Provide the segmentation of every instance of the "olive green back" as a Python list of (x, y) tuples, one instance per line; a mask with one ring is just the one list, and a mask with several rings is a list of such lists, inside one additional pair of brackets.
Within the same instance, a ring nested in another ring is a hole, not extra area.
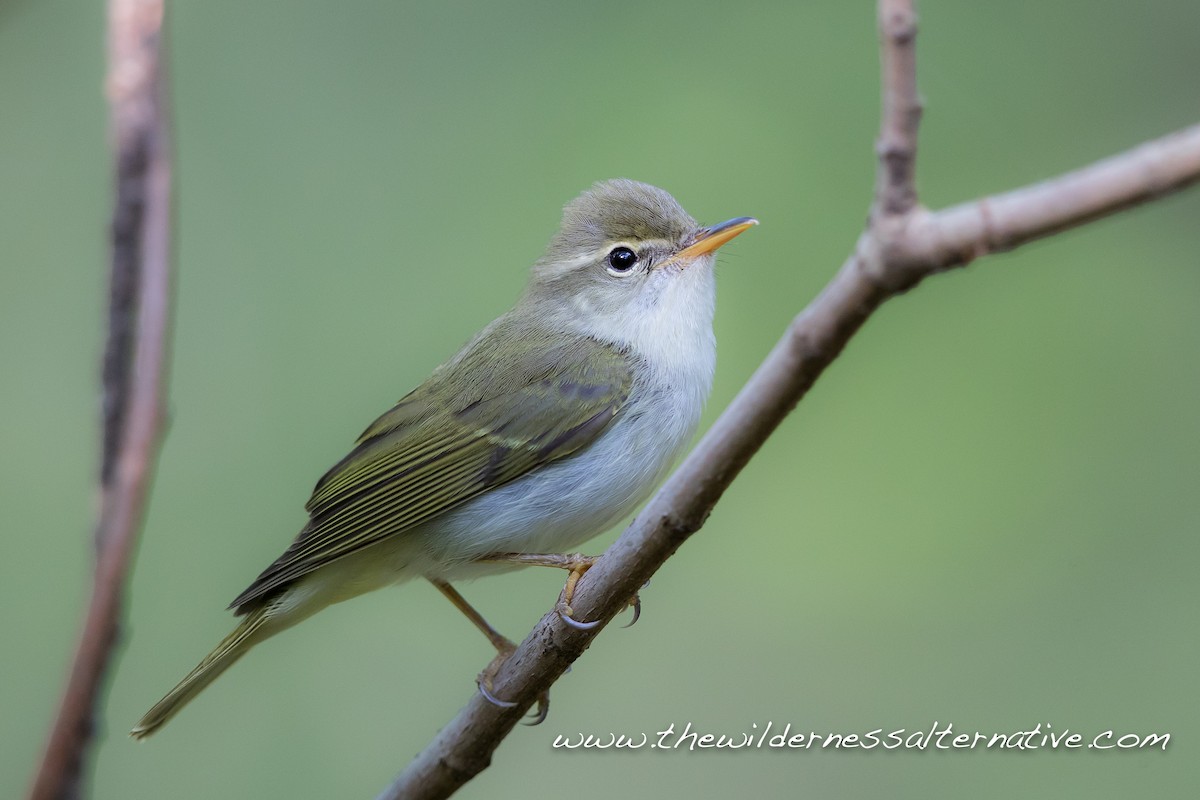
[(377, 420), (360, 437), (357, 447), (320, 479), (306, 507), (312, 517), (289, 548), (230, 604), (241, 614), (255, 608), (257, 600), (336, 559), (407, 530), (479, 494), (510, 481), (542, 465), (571, 454), (589, 444), (618, 415), (632, 387), (631, 357), (594, 339), (553, 332), (510, 315), (500, 318), (425, 382)]

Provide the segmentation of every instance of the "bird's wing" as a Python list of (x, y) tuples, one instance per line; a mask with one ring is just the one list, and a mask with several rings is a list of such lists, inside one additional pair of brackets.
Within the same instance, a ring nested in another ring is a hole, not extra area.
[(605, 344), (584, 337), (562, 342), (538, 331), (523, 331), (514, 351), (512, 336), (505, 336), (506, 348), (498, 350), (495, 325), (466, 347), (462, 353), (370, 426), (359, 439), (358, 446), (319, 481), (306, 507), (312, 517), (294, 543), (230, 605), (241, 614), (253, 607), (252, 602), (332, 561), (415, 526), (475, 496), (576, 451), (593, 441), (621, 410), (633, 381), (628, 356)]

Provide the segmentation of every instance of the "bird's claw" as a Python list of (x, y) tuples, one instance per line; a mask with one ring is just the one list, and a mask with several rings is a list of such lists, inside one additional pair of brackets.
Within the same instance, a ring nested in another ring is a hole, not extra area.
[[(569, 605), (561, 602), (556, 606), (556, 611), (564, 623), (578, 630), (591, 630), (601, 624), (600, 620), (585, 622), (577, 620), (572, 616), (573, 612)], [(622, 627), (627, 628), (632, 626), (640, 619), (641, 607), (640, 595), (635, 594), (626, 605), (634, 610), (632, 619)]]
[(555, 609), (561, 620), (569, 626), (582, 631), (592, 630), (601, 624), (601, 620), (589, 622), (585, 622), (574, 619), (571, 615), (572, 613), (571, 607), (561, 602)]
[[(509, 641), (505, 646), (499, 648), (496, 656), (489, 664), (477, 677), (477, 684), (480, 694), (489, 702), (502, 709), (510, 709), (519, 706), (517, 702), (502, 700), (495, 695), (493, 681), (501, 666), (512, 654), (515, 649), (515, 645)], [(538, 696), (536, 709), (529, 714), (533, 721), (522, 723), (531, 726), (540, 724), (547, 718), (549, 709), (549, 695), (547, 690)]]
[(637, 622), (640, 617), (641, 611), (641, 606), (640, 595), (635, 594), (627, 605), (633, 609), (632, 619), (621, 627), (626, 628), (632, 627)]
[(499, 699), (495, 696), (493, 682), (496, 675), (501, 667), (516, 649), (516, 645), (506, 638), (496, 642), (497, 654), (479, 674), (476, 680), (480, 694), (487, 700), (498, 707), (506, 709), (516, 707), (517, 703)]
[(483, 680), (477, 682), (479, 693), (489, 702), (498, 707), (507, 709), (516, 707), (518, 704), (515, 702), (501, 700), (495, 696)]
[(549, 707), (549, 695), (547, 691), (539, 695), (537, 703), (536, 710), (527, 715), (532, 721), (523, 720), (522, 724), (529, 726), (535, 726), (544, 722), (548, 715)]

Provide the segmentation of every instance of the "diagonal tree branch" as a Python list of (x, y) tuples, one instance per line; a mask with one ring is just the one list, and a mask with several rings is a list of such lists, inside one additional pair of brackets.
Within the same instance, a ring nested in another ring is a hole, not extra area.
[(85, 760), (96, 730), (95, 718), (100, 689), (118, 636), (123, 590), (146, 503), (154, 461), (161, 436), (170, 302), (170, 172), (161, 55), (162, 0), (109, 0), (109, 91), (116, 165), (116, 197), (113, 215), (108, 336), (103, 362), (103, 423), (99, 502), (94, 534), (96, 557), (93, 590), (67, 684), (29, 797), (39, 800), (62, 800), (84, 796)]
[(912, 0), (879, 0), (882, 53), (883, 116), (877, 148), (879, 168), (870, 223), (849, 258), (818, 297), (793, 321), (767, 358), (673, 476), (578, 585), (572, 604), (579, 619), (604, 620), (596, 629), (581, 631), (565, 625), (553, 611), (542, 618), (495, 678), (496, 695), (517, 702), (516, 708), (499, 708), (476, 694), (464, 708), (379, 796), (379, 800), (447, 797), (489, 765), (492, 753), (534, 701), (557, 680), (636, 591), (705, 520), (724, 490), (870, 315), (886, 300), (911, 288), (929, 275), (965, 264), (982, 255), (1009, 249), (1181, 189), (1200, 180), (1200, 124), (1052, 180), (933, 213), (918, 206), (914, 174), (920, 106), (915, 79), (915, 13)]

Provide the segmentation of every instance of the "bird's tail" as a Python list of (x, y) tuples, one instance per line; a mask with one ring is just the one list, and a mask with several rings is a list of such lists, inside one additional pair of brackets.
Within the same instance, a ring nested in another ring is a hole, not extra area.
[(129, 733), (134, 739), (141, 739), (153, 733), (168, 721), (192, 699), (257, 643), (276, 631), (263, 628), (270, 617), (271, 604), (265, 604), (260, 608), (249, 613), (234, 630), (173, 689), (147, 712)]

